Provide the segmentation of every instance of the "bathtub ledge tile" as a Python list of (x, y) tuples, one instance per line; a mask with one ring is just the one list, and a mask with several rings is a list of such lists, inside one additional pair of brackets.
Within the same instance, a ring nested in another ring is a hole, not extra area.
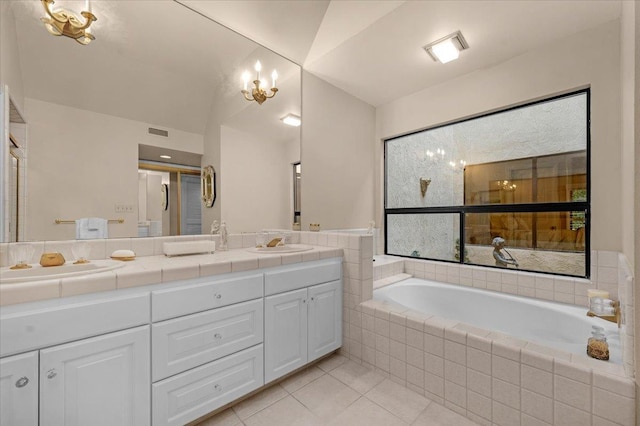
[(517, 341), (514, 345), (512, 341), (505, 339), (498, 341), (494, 341), (492, 345), (492, 354), (509, 359), (515, 361), (520, 362), (521, 354), (521, 349), (527, 343), (523, 341), (521, 346)]
[(424, 321), (424, 331), (435, 336), (444, 337), (444, 328), (452, 328), (459, 323), (458, 322), (446, 319), (439, 317), (434, 316)]
[(490, 333), (489, 331), (488, 334), (484, 336), (481, 336), (469, 333), (467, 336), (467, 345), (473, 348), (489, 353), (491, 353), (491, 347), (492, 341), (487, 338)]
[(559, 359), (554, 359), (554, 374), (580, 382), (585, 384), (590, 385), (592, 381), (592, 370), (586, 367)]
[(626, 374), (623, 366), (602, 361), (591, 358), (585, 355), (571, 354), (571, 362), (575, 364), (584, 366), (593, 370), (624, 378)]
[(404, 312), (403, 313), (395, 312), (391, 312), (390, 315), (390, 321), (395, 324), (397, 324), (402, 326), (406, 326), (406, 322), (407, 318)]
[(445, 328), (444, 335), (445, 339), (458, 343), (465, 345), (467, 338), (467, 332), (458, 328), (457, 327), (461, 324), (457, 324), (457, 325), (451, 328)]
[(567, 361), (571, 361), (571, 353), (560, 350), (551, 348), (533, 343), (529, 342), (526, 346), (525, 349), (530, 352), (536, 353), (552, 357), (555, 359), (559, 359)]
[(406, 321), (407, 327), (420, 331), (424, 331), (425, 321), (429, 320), (433, 318), (438, 318), (431, 315), (416, 311), (408, 310), (406, 313), (407, 317)]
[(372, 300), (367, 300), (369, 301), (362, 302), (359, 306), (362, 312), (367, 314), (373, 316), (375, 315), (375, 311), (376, 303)]
[(596, 387), (630, 398), (635, 398), (636, 395), (634, 382), (631, 379), (614, 376), (594, 370), (593, 373), (593, 385)]

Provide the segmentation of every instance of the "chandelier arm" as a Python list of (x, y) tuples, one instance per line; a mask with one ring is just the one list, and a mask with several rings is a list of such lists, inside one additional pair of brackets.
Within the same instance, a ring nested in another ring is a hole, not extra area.
[(243, 90), (241, 92), (244, 96), (244, 97), (247, 101), (251, 101), (255, 100), (253, 98), (248, 96), (249, 91)]
[(277, 88), (271, 88), (271, 95), (267, 95), (265, 91), (265, 97), (269, 99), (274, 97), (276, 94), (278, 90)]
[(86, 21), (83, 25), (79, 26), (78, 26), (71, 21), (70, 22), (74, 27), (75, 28), (79, 30), (84, 30), (88, 28), (93, 22), (97, 20), (97, 18), (90, 12), (84, 11), (80, 14), (84, 17), (85, 17)]
[(54, 2), (53, 0), (41, 0), (41, 2), (48, 16), (49, 16), (54, 20), (59, 23), (63, 24), (68, 21), (66, 20), (68, 19), (60, 19), (57, 15), (59, 14), (57, 13), (53, 13), (50, 9), (50, 5), (55, 3)]

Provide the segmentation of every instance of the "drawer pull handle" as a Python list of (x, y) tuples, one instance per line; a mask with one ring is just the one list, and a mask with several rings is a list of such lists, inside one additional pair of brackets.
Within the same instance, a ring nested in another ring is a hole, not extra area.
[(217, 340), (221, 340), (223, 336), (219, 333), (216, 333), (214, 336), (215, 339)]
[(220, 294), (216, 294), (214, 295), (215, 299), (219, 299), (217, 300), (221, 299), (222, 295)]
[(214, 387), (215, 390), (221, 392), (222, 390), (222, 388), (220, 384), (216, 384)]
[(25, 386), (29, 383), (29, 379), (26, 377), (22, 377), (16, 381), (15, 385), (17, 388), (21, 388)]
[(52, 379), (56, 377), (57, 376), (57, 372), (54, 370), (56, 369), (52, 369), (47, 372), (47, 377), (48, 379)]

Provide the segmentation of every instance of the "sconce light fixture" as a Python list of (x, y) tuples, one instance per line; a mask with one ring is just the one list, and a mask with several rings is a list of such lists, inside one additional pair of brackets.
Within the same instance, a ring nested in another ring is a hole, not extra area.
[(421, 193), (422, 197), (424, 197), (431, 182), (431, 179), (425, 179), (421, 177), (420, 178), (420, 185)]
[(301, 125), (301, 119), (299, 116), (290, 113), (280, 119), (284, 122), (283, 123), (288, 125), (291, 126), (297, 127)]
[(74, 39), (83, 46), (88, 44), (96, 38), (89, 32), (89, 28), (92, 23), (97, 20), (96, 16), (91, 12), (91, 7), (90, 0), (86, 0), (85, 9), (79, 14), (87, 20), (83, 23), (76, 13), (65, 9), (58, 9), (52, 10), (51, 8), (55, 1), (53, 0), (40, 0), (48, 16), (40, 18), (49, 33), (55, 36), (59, 36), (63, 35)]
[(260, 61), (257, 61), (255, 65), (256, 78), (253, 82), (253, 86), (251, 89), (251, 93), (248, 89), (248, 85), (250, 78), (249, 72), (244, 72), (243, 75), (244, 88), (241, 92), (247, 101), (255, 101), (260, 105), (267, 99), (274, 97), (278, 90), (276, 83), (278, 76), (276, 69), (272, 73), (272, 84), (270, 89), (271, 93), (270, 96), (265, 89), (267, 86), (266, 81), (260, 79), (260, 72), (262, 68)]
[(468, 44), (462, 35), (460, 31), (455, 31), (457, 32), (448, 35), (434, 42), (428, 44), (423, 47), (434, 61), (439, 61), (444, 64), (458, 58), (460, 51), (470, 48)]

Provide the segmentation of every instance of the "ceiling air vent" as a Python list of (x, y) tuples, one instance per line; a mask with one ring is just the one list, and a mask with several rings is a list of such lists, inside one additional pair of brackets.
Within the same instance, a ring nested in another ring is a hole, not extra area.
[(168, 131), (154, 128), (149, 127), (148, 130), (149, 134), (157, 135), (159, 136), (168, 137)]

